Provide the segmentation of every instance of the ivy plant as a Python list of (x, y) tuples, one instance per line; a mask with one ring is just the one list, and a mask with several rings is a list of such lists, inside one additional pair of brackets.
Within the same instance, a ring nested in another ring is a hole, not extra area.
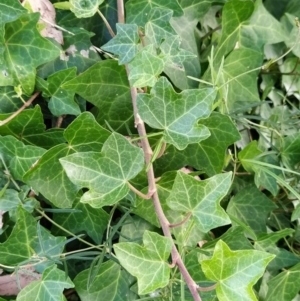
[(299, 132), (300, 68), (300, 8), (298, 0), (231, 0), (225, 1), (197, 0), (91, 0), (87, 1), (31, 0), (1, 0), (0, 8), (0, 300), (31, 300), (132, 301), (137, 300), (212, 301), (299, 300), (300, 248), (300, 136)]

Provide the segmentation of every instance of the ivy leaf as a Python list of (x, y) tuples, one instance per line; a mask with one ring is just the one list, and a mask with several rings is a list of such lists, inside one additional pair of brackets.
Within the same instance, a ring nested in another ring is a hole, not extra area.
[(145, 26), (145, 38), (147, 42), (147, 43), (155, 45), (156, 47), (160, 45), (163, 40), (169, 37), (173, 37), (173, 39), (176, 35), (175, 31), (170, 24), (170, 20), (174, 12), (168, 9), (164, 9), (157, 7), (154, 8), (149, 12), (148, 20)]
[(246, 225), (250, 226), (253, 231), (257, 234), (259, 234), (267, 232), (266, 224), (267, 218), (272, 210), (278, 207), (271, 201), (271, 200), (262, 193), (254, 186), (248, 186), (241, 190), (231, 199), (227, 208), (227, 213), (235, 217), (239, 220), (244, 222)]
[[(109, 135), (109, 132), (102, 128), (95, 120), (92, 114), (88, 112), (85, 112), (78, 116), (68, 127), (64, 132), (64, 137), (70, 144), (59, 144), (49, 150), (42, 156), (34, 167), (24, 176), (24, 180), (37, 192), (41, 193), (51, 202), (56, 206), (60, 208), (69, 208), (75, 200), (79, 187), (70, 181), (63, 169), (59, 161), (59, 159), (75, 152), (90, 151), (99, 151)], [(64, 182), (64, 186), (60, 184)], [(61, 187), (58, 191), (57, 187)]]
[(157, 8), (168, 9), (173, 11), (174, 17), (178, 17), (182, 15), (183, 13), (182, 9), (179, 4), (177, 0), (170, 0), (166, 1), (158, 0), (154, 0), (149, 2), (148, 0), (129, 0), (126, 4), (126, 15), (127, 23), (131, 23), (136, 24), (143, 27), (146, 23), (151, 10), (157, 7)]
[(129, 300), (123, 296), (127, 295), (125, 290), (128, 290), (128, 286), (124, 277), (124, 271), (122, 272), (120, 265), (111, 260), (103, 262), (93, 282), (88, 286), (88, 282), (90, 270), (85, 270), (81, 272), (75, 277), (74, 282), (76, 289), (81, 301), (90, 301), (99, 300), (114, 301), (118, 301)]
[(62, 301), (64, 297), (63, 290), (74, 287), (74, 285), (70, 279), (65, 277), (65, 272), (59, 269), (54, 265), (47, 268), (43, 273), (41, 280), (31, 282), (30, 284), (21, 290), (17, 297), (16, 301), (24, 301), (28, 300), (37, 301), (43, 299), (50, 301)]
[(76, 78), (65, 83), (62, 87), (78, 94), (82, 97), (96, 106), (100, 113), (97, 119), (101, 125), (105, 126), (105, 122), (106, 120), (115, 131), (123, 131), (127, 134), (126, 125), (130, 126), (133, 119), (132, 106), (130, 94), (130, 90), (128, 80), (124, 66), (119, 66), (117, 62), (113, 60), (106, 60), (97, 63), (78, 76)]
[(220, 239), (217, 244), (212, 258), (208, 260), (203, 260), (201, 264), (203, 271), (208, 279), (212, 280), (217, 282), (216, 292), (219, 299), (226, 301), (240, 301), (241, 299), (246, 301), (258, 301), (252, 289), (253, 286), (263, 274), (266, 266), (275, 256), (264, 252), (252, 250), (247, 250), (231, 251), (229, 247)]
[(300, 161), (300, 135), (299, 133), (295, 133), (295, 134), (284, 137), (283, 140), (281, 151), (281, 156), (284, 163), (287, 167), (293, 169), (297, 167), (297, 165)]
[(75, 14), (77, 18), (86, 18), (91, 17), (98, 11), (99, 5), (103, 3), (105, 1), (103, 0), (83, 0), (85, 1), (79, 0), (70, 0), (70, 7), (71, 11)]
[(173, 210), (186, 213), (186, 214), (191, 213), (197, 223), (202, 231), (207, 232), (214, 228), (225, 225), (230, 224), (231, 222), (228, 216), (219, 204), (222, 198), (225, 197), (231, 185), (232, 172), (217, 175), (206, 180), (200, 181), (182, 172), (178, 172), (172, 189), (167, 201), (168, 206)]
[(284, 301), (289, 301), (295, 298), (299, 291), (299, 285), (298, 281), (300, 276), (300, 262), (298, 264), (289, 269), (284, 271), (280, 273), (268, 282), (268, 287), (269, 287), (267, 295), (265, 301), (277, 300)]
[[(255, 173), (255, 183), (257, 187), (262, 186), (269, 190), (274, 196), (276, 195), (278, 190), (277, 186), (277, 182), (275, 178), (267, 173), (265, 170), (269, 168), (248, 161), (248, 160), (257, 159), (255, 158), (263, 153), (259, 150), (257, 145), (257, 141), (253, 141), (247, 145), (240, 153), (239, 151), (238, 157), (242, 164), (245, 169), (249, 172)], [(274, 169), (270, 169), (274, 174), (278, 174), (278, 170)], [(265, 160), (272, 159), (271, 157), (266, 157)]]
[(16, 92), (14, 91), (14, 87), (9, 86), (1, 87), (0, 85), (0, 99), (1, 105), (0, 110), (0, 114), (5, 113), (10, 113), (14, 112), (20, 108), (23, 104), (22, 100), (15, 97), (16, 96)]
[(3, 0), (2, 0), (0, 4), (1, 17), (0, 21), (1, 27), (2, 30), (2, 26), (6, 23), (11, 22), (19, 18), (22, 14), (26, 13), (26, 11), (20, 3), (19, 1)]
[[(40, 35), (36, 28), (36, 25), (39, 19), (39, 14), (31, 14), (26, 14), (22, 15), (16, 20), (6, 24), (5, 30), (6, 30), (5, 42), (0, 44), (0, 53), (3, 52), (4, 59), (0, 64), (0, 69), (4, 71), (0, 73), (0, 83), (2, 82), (3, 76), (5, 78), (4, 85), (11, 85), (16, 86), (20, 85), (26, 95), (30, 95), (34, 90), (36, 72), (35, 68), (59, 56), (60, 51), (58, 47), (48, 40), (40, 36)], [(8, 79), (11, 83), (6, 83)], [(23, 56), (19, 56), (21, 52)]]
[[(53, 220), (64, 228), (70, 231), (75, 234), (77, 234), (83, 231), (87, 233), (94, 241), (95, 243), (100, 244), (102, 243), (102, 237), (105, 230), (107, 226), (109, 219), (108, 213), (101, 208), (96, 209), (88, 205), (80, 203), (78, 198), (74, 204), (72, 208), (79, 211), (68, 213), (56, 213)], [(56, 228), (53, 233), (57, 235), (63, 235), (66, 233), (58, 228)]]
[(51, 98), (48, 104), (49, 109), (54, 116), (60, 116), (65, 114), (74, 115), (79, 115), (81, 111), (77, 103), (74, 102), (74, 92), (67, 91), (61, 87), (64, 83), (76, 77), (76, 69), (75, 67), (59, 71), (49, 76), (47, 81), (48, 83), (48, 90)]
[(192, 19), (196, 19), (197, 21), (205, 15), (208, 11), (212, 4), (213, 0), (200, 0), (202, 1), (196, 0), (180, 0), (180, 4), (184, 11), (185, 16), (192, 20)]
[(106, 141), (103, 146), (101, 152), (90, 152), (74, 154), (61, 159), (60, 161), (70, 180), (76, 185), (80, 187), (85, 187), (90, 189), (92, 196), (94, 192), (98, 195), (98, 199), (91, 201), (87, 197), (88, 193), (82, 201), (87, 202), (94, 207), (102, 207), (106, 205), (111, 205), (122, 199), (129, 192), (128, 181), (136, 176), (142, 169), (144, 165), (144, 160), (143, 151), (139, 148), (133, 145), (125, 138), (121, 134), (113, 133)]
[(212, 105), (216, 95), (215, 91), (211, 89), (197, 89), (185, 90), (179, 94), (175, 92), (170, 82), (165, 77), (161, 77), (152, 89), (150, 94), (138, 94), (137, 101), (138, 109), (141, 117), (147, 124), (156, 129), (164, 129), (164, 142), (173, 144), (177, 149), (182, 150), (189, 144), (196, 143), (209, 137), (209, 130), (204, 126), (196, 123), (199, 118), (207, 118), (210, 114), (212, 109)]
[(136, 24), (116, 24), (117, 35), (107, 43), (100, 48), (106, 51), (119, 55), (119, 64), (125, 64), (129, 62), (134, 58), (138, 51), (138, 44), (139, 40), (138, 27)]
[(17, 220), (15, 225), (10, 235), (6, 241), (0, 244), (0, 250), (1, 264), (6, 265), (16, 265), (31, 258), (34, 254), (33, 250), (36, 243), (37, 232), (36, 227), (37, 222), (33, 216), (21, 207), (19, 207), (17, 211)]
[(3, 156), (10, 171), (14, 178), (14, 179), (22, 181), (24, 175), (37, 160), (44, 154), (46, 150), (35, 146), (26, 145), (12, 136), (8, 135), (9, 136), (0, 136), (0, 152)]
[(164, 66), (163, 60), (150, 52), (146, 46), (142, 51), (138, 53), (135, 57), (128, 65), (130, 73), (129, 74), (129, 81), (133, 87), (141, 87), (148, 86), (153, 87), (157, 81), (158, 76), (162, 73)]
[(169, 238), (163, 237), (154, 232), (145, 231), (143, 237), (144, 247), (134, 243), (125, 242), (123, 243), (114, 244), (114, 250), (120, 263), (127, 271), (138, 279), (138, 292), (142, 295), (153, 292), (156, 289), (165, 287), (169, 282), (170, 272), (170, 268), (167, 261), (170, 255), (172, 244)]

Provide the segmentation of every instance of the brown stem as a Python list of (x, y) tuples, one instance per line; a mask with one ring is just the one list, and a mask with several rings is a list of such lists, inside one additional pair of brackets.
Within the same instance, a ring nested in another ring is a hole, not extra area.
[(106, 26), (111, 36), (114, 37), (115, 35), (114, 31), (113, 30), (105, 17), (99, 9), (98, 8), (98, 13), (102, 19)]
[[(154, 207), (165, 237), (168, 237), (172, 242), (172, 248), (171, 253), (172, 259), (172, 263), (177, 265), (181, 273), (184, 278), (191, 293), (195, 301), (201, 301), (198, 291), (199, 287), (192, 278), (187, 270), (177, 249), (172, 238), (169, 226), (170, 224), (165, 215), (162, 208), (157, 191), (156, 186), (153, 165), (150, 163), (153, 152), (149, 143), (144, 123), (141, 119), (138, 113), (137, 104), (136, 97), (137, 99), (137, 89), (133, 87), (130, 88), (133, 107), (135, 121), (135, 125), (137, 129), (138, 133), (141, 138), (141, 143), (144, 153), (146, 166), (150, 165), (147, 174), (148, 181), (149, 187), (149, 191), (153, 192), (152, 199)], [(123, 0), (117, 0), (119, 13), (119, 23), (124, 22), (124, 15), (120, 16), (121, 12), (124, 12), (124, 5)], [(129, 70), (127, 65), (125, 65), (127, 75), (129, 75)]]
[(215, 289), (217, 285), (217, 282), (216, 284), (206, 287), (199, 287), (198, 290), (202, 292), (206, 292), (211, 291)]
[(24, 103), (22, 107), (20, 108), (15, 112), (7, 118), (5, 120), (1, 121), (0, 122), (0, 126), (2, 126), (7, 123), (11, 121), (13, 119), (25, 109), (30, 106), (30, 105), (40, 93), (39, 91), (33, 94), (28, 101)]
[(170, 228), (174, 228), (178, 227), (182, 225), (186, 222), (188, 221), (192, 214), (193, 213), (189, 212), (182, 221), (179, 222), (174, 224), (170, 224), (169, 226)]

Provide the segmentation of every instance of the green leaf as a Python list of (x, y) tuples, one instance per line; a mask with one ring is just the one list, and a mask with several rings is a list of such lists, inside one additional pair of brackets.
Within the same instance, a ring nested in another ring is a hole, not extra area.
[(77, 103), (74, 102), (74, 92), (67, 91), (61, 87), (64, 83), (76, 77), (76, 68), (72, 68), (66, 69), (55, 73), (48, 77), (48, 90), (50, 94), (51, 98), (48, 105), (49, 109), (54, 116), (59, 116), (67, 114), (72, 115), (79, 115), (81, 111)]
[(56, 206), (60, 208), (69, 208), (75, 200), (79, 187), (71, 182), (60, 164), (59, 159), (75, 152), (90, 151), (99, 151), (109, 135), (109, 132), (102, 128), (95, 120), (92, 114), (88, 112), (85, 112), (78, 116), (69, 126), (64, 133), (65, 138), (70, 144), (60, 144), (52, 148), (41, 157), (36, 165), (24, 176), (24, 180), (33, 187), (34, 190), (41, 193), (51, 202)]
[(0, 136), (0, 152), (4, 158), (12, 175), (14, 179), (22, 181), (24, 175), (39, 158), (47, 151), (41, 148), (29, 145), (25, 145), (14, 137), (9, 135), (7, 136)]
[(184, 11), (185, 16), (186, 16), (190, 19), (196, 19), (198, 20), (204, 16), (208, 11), (213, 1), (211, 0), (180, 0), (180, 4)]
[(267, 295), (265, 301), (277, 300), (284, 301), (289, 301), (295, 298), (299, 291), (299, 285), (298, 280), (300, 276), (300, 262), (298, 264), (289, 269), (282, 272), (276, 276), (268, 282), (268, 287), (269, 287)]
[(205, 126), (197, 124), (197, 120), (201, 118), (206, 118), (211, 114), (212, 106), (216, 94), (214, 90), (210, 89), (197, 89), (185, 90), (179, 94), (175, 92), (171, 84), (165, 77), (161, 77), (151, 91), (150, 94), (138, 94), (137, 100), (137, 104), (140, 116), (147, 124), (156, 129), (164, 129), (164, 140), (166, 143), (170, 143), (180, 150), (185, 148), (188, 144), (195, 143), (205, 139), (210, 135), (208, 130)]
[[(227, 208), (227, 212), (232, 216), (236, 217), (238, 220), (243, 221), (246, 225), (250, 226), (253, 231), (257, 234), (267, 232), (266, 223), (268, 217), (271, 211), (278, 207), (266, 196), (266, 195), (262, 193), (254, 186), (248, 186), (241, 190), (231, 199)], [(233, 225), (235, 224), (233, 221)]]
[[(259, 150), (257, 145), (257, 141), (253, 141), (247, 145), (240, 153), (239, 151), (238, 157), (241, 162), (243, 166), (248, 172), (255, 173), (255, 184), (256, 184), (258, 188), (260, 185), (264, 187), (270, 191), (273, 195), (276, 195), (278, 190), (277, 187), (277, 183), (276, 179), (265, 171), (265, 169), (270, 169), (270, 168), (262, 166), (259, 166), (261, 165), (246, 161), (248, 160), (255, 159), (264, 152)], [(278, 175), (278, 171), (271, 169), (273, 173)], [(262, 159), (267, 160), (268, 160), (268, 157)], [(260, 161), (262, 160), (260, 159), (256, 159)]]
[(241, 301), (241, 297), (243, 301), (258, 301), (252, 289), (253, 286), (263, 274), (266, 266), (274, 257), (274, 256), (267, 253), (253, 250), (247, 250), (231, 251), (227, 245), (221, 240), (216, 245), (214, 253), (212, 258), (208, 260), (203, 260), (201, 263), (202, 268), (207, 278), (217, 282), (216, 292), (219, 300), (229, 301)]
[(292, 169), (296, 168), (300, 161), (300, 135), (299, 133), (295, 133), (295, 134), (284, 137), (283, 140), (281, 151), (281, 157), (287, 168), (291, 168)]
[[(36, 105), (33, 109), (28, 109), (23, 111), (11, 120), (5, 124), (0, 127), (0, 135), (11, 135), (22, 141), (26, 144), (30, 144), (38, 146), (47, 149), (59, 143), (64, 143), (63, 133), (61, 129), (52, 129), (45, 131), (45, 126), (42, 112), (40, 106)], [(0, 114), (0, 120), (4, 120), (12, 114)]]
[(0, 85), (0, 99), (1, 105), (0, 110), (0, 114), (5, 113), (11, 113), (15, 111), (23, 105), (23, 104), (22, 100), (15, 97), (16, 96), (16, 92), (15, 92), (13, 87), (9, 86), (1, 87)]
[(9, 237), (5, 242), (0, 244), (0, 250), (1, 264), (6, 265), (17, 265), (24, 261), (30, 259), (34, 254), (34, 247), (36, 243), (37, 234), (36, 227), (37, 222), (33, 216), (21, 207), (19, 207), (17, 213), (17, 220), (15, 225)]
[[(36, 72), (35, 68), (42, 64), (48, 62), (60, 55), (59, 48), (47, 39), (41, 37), (36, 28), (36, 24), (39, 19), (39, 14), (24, 14), (17, 20), (6, 24), (5, 28), (6, 32), (5, 38), (5, 42), (0, 44), (0, 53), (3, 52), (4, 57), (4, 61), (0, 62), (0, 68), (3, 72), (0, 73), (0, 84), (5, 77), (4, 85), (21, 86), (25, 94), (29, 95), (33, 92), (34, 88)], [(23, 56), (19, 56), (21, 52)]]
[(127, 296), (128, 287), (124, 278), (124, 271), (122, 272), (120, 265), (111, 260), (103, 263), (102, 264), (93, 282), (88, 286), (89, 270), (85, 270), (80, 273), (75, 277), (74, 282), (76, 289), (81, 301), (92, 301), (99, 300), (114, 301), (118, 301), (129, 300), (124, 296)]
[(174, 30), (170, 24), (170, 20), (173, 14), (173, 11), (168, 9), (163, 9), (158, 7), (154, 7), (150, 12), (148, 18), (148, 20), (145, 26), (145, 39), (147, 44), (151, 44), (156, 46), (157, 48), (162, 42), (162, 41), (169, 37), (175, 38), (176, 34), (175, 30)]
[[(95, 152), (79, 153), (60, 159), (60, 161), (69, 178), (72, 182), (80, 187), (90, 188), (90, 192), (85, 193), (81, 201), (89, 203), (92, 207), (102, 207), (106, 205), (111, 205), (124, 198), (129, 191), (127, 182), (138, 174), (142, 169), (144, 165), (144, 157), (141, 149), (132, 145), (126, 138), (119, 134), (113, 133), (105, 142), (100, 153)], [(97, 197), (95, 200), (95, 193)]]
[(136, 24), (116, 24), (117, 31), (117, 35), (107, 43), (100, 48), (106, 51), (113, 53), (119, 56), (119, 64), (125, 64), (129, 62), (134, 58), (138, 51), (138, 44), (139, 40), (138, 27)]
[(167, 203), (170, 208), (176, 211), (183, 212), (186, 214), (191, 213), (193, 217), (203, 232), (207, 232), (214, 228), (232, 223), (220, 204), (221, 199), (226, 196), (231, 184), (232, 173), (219, 174), (206, 180), (200, 181), (182, 172), (178, 172), (174, 182), (173, 187), (169, 196), (167, 199)]
[(42, 273), (46, 268), (52, 265), (53, 265), (54, 261), (55, 261), (59, 260), (60, 256), (64, 249), (66, 240), (66, 237), (57, 237), (53, 236), (50, 232), (43, 227), (38, 224), (37, 227), (38, 238), (38, 242), (34, 250), (35, 250), (36, 255), (40, 257), (41, 258), (48, 258), (48, 261), (39, 264), (35, 266), (35, 268), (38, 272)]
[(174, 18), (182, 15), (183, 13), (182, 9), (179, 4), (177, 0), (170, 0), (166, 1), (158, 0), (153, 0), (149, 2), (148, 0), (129, 0), (126, 4), (126, 17), (127, 23), (131, 23), (136, 24), (143, 27), (146, 23), (151, 10), (154, 8), (168, 9), (173, 11)]
[(14, 21), (20, 17), (20, 16), (26, 12), (26, 11), (20, 3), (19, 1), (15, 0), (2, 0), (0, 4), (1, 17), (0, 21), (1, 27), (2, 30), (3, 25), (6, 23)]
[(63, 290), (74, 287), (72, 281), (68, 278), (66, 278), (65, 273), (57, 268), (55, 265), (54, 265), (47, 268), (43, 273), (41, 280), (31, 282), (30, 284), (21, 290), (17, 297), (16, 301), (26, 301), (28, 300), (37, 301), (42, 299), (50, 301), (60, 301), (64, 300)]
[(138, 279), (138, 290), (139, 294), (146, 294), (155, 291), (156, 289), (165, 287), (169, 282), (170, 272), (170, 268), (167, 261), (170, 255), (172, 244), (170, 239), (153, 232), (145, 231), (143, 238), (144, 247), (134, 243), (125, 242), (123, 243), (114, 244), (114, 250), (118, 259), (122, 265), (127, 271)]
[(133, 123), (132, 105), (130, 95), (130, 90), (126, 73), (124, 66), (118, 66), (117, 62), (113, 60), (105, 60), (97, 63), (74, 79), (65, 83), (62, 88), (75, 92), (98, 108), (100, 113), (97, 119), (101, 125), (105, 126), (105, 119), (114, 130), (118, 131), (126, 129), (126, 125)]
[(71, 11), (75, 14), (77, 18), (86, 18), (91, 17), (98, 11), (99, 5), (103, 3), (105, 1), (103, 0), (83, 0), (85, 1), (79, 0), (70, 0), (70, 7)]
[[(102, 243), (102, 237), (105, 230), (107, 226), (109, 219), (109, 215), (101, 208), (97, 209), (93, 208), (89, 205), (80, 203), (79, 200), (76, 200), (73, 205), (73, 209), (79, 210), (79, 212), (65, 213), (56, 213), (54, 216), (54, 221), (64, 228), (70, 231), (75, 234), (78, 234), (83, 231), (85, 232), (93, 239), (95, 243), (100, 244)], [(58, 228), (54, 229), (54, 234), (64, 235), (66, 233)]]
[(133, 87), (141, 87), (148, 86), (153, 87), (157, 81), (159, 74), (162, 73), (164, 67), (164, 63), (162, 59), (153, 54), (148, 51), (148, 48), (144, 48), (141, 52), (138, 53), (132, 61), (128, 64), (129, 70), (129, 81)]

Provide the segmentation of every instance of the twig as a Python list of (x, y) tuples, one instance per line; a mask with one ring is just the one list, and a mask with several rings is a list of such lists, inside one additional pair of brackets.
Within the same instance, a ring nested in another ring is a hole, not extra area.
[(189, 212), (182, 221), (179, 222), (174, 224), (170, 224), (169, 227), (172, 228), (178, 227), (182, 225), (186, 222), (188, 221), (192, 214), (193, 213)]
[(56, 128), (60, 128), (64, 119), (66, 116), (67, 115), (62, 115), (58, 117), (57, 120), (56, 124)]
[[(170, 224), (165, 215), (162, 208), (157, 191), (156, 186), (153, 165), (151, 164), (151, 160), (153, 152), (149, 143), (144, 123), (141, 119), (138, 113), (136, 100), (137, 96), (137, 89), (133, 87), (130, 88), (133, 107), (135, 122), (136, 127), (140, 137), (142, 137), (141, 142), (142, 148), (144, 152), (146, 166), (150, 165), (147, 174), (149, 188), (148, 188), (150, 192), (153, 192), (152, 199), (156, 213), (163, 231), (165, 237), (168, 237), (172, 242), (172, 249), (171, 253), (172, 259), (172, 263), (177, 265), (195, 301), (201, 301), (198, 291), (199, 287), (192, 278), (187, 270), (177, 249), (172, 238), (169, 226)], [(118, 12), (118, 23), (124, 22), (124, 15), (121, 16), (121, 12), (123, 15), (124, 9), (124, 5), (123, 0), (117, 0), (119, 14)], [(129, 75), (129, 70), (127, 65), (125, 65), (127, 75)]]
[(101, 12), (99, 9), (97, 11), (100, 16), (105, 24), (111, 36), (114, 37), (115, 35), (114, 31), (113, 30), (105, 17)]
[(26, 103), (25, 102), (21, 108), (20, 108), (15, 112), (7, 118), (5, 120), (1, 121), (0, 122), (0, 126), (2, 126), (7, 123), (11, 121), (13, 119), (25, 109), (30, 106), (30, 105), (40, 93), (40, 91), (36, 92), (35, 92)]

